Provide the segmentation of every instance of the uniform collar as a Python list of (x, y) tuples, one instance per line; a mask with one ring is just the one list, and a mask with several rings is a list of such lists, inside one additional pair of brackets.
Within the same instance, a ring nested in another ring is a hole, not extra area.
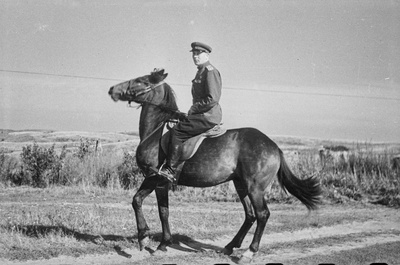
[(197, 67), (199, 71), (203, 70), (206, 66), (210, 65), (210, 61), (209, 61), (205, 62), (205, 63), (200, 65)]

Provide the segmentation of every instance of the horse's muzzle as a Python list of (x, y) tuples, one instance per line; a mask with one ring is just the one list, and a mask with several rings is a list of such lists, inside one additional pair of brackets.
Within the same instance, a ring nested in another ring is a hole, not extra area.
[(114, 86), (110, 87), (110, 88), (108, 93), (115, 102), (118, 101), (119, 98), (117, 96), (114, 92)]

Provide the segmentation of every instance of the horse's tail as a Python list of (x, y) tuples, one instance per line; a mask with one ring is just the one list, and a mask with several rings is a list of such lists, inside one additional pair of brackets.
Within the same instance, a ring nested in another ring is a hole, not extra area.
[(319, 181), (313, 177), (302, 179), (297, 178), (291, 171), (284, 158), (283, 153), (280, 149), (279, 151), (280, 155), (280, 168), (277, 174), (279, 183), (282, 188), (285, 192), (287, 191), (298, 199), (310, 210), (316, 209), (321, 200), (320, 196), (322, 192), (320, 186)]

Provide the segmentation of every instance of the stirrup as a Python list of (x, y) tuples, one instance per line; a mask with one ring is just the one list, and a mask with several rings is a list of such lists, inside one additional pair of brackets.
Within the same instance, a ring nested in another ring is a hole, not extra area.
[(171, 171), (165, 163), (161, 165), (158, 171), (158, 174), (163, 177), (167, 179), (168, 181), (172, 183), (176, 182), (176, 180), (174, 176)]

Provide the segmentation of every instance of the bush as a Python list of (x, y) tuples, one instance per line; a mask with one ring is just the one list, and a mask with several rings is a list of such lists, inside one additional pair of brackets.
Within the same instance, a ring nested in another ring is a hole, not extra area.
[(343, 170), (342, 165), (338, 165), (332, 168), (324, 168), (319, 174), (323, 186), (328, 198), (333, 199), (338, 202), (342, 202), (344, 198), (356, 200), (367, 199), (370, 201), (378, 201), (382, 204), (393, 206), (400, 206), (399, 196), (400, 192), (400, 186), (399, 177), (395, 170), (391, 169), (390, 158), (394, 155), (386, 150), (380, 152), (374, 151), (370, 145), (361, 146), (357, 144), (350, 155), (349, 170)]
[(125, 152), (123, 157), (112, 152), (97, 153), (90, 151), (90, 142), (81, 139), (79, 147), (72, 152), (67, 150), (64, 145), (59, 155), (55, 151), (55, 144), (48, 148), (39, 146), (36, 142), (32, 145), (28, 145), (22, 148), (23, 149), (19, 159), (6, 155), (6, 150), (0, 149), (0, 183), (7, 185), (30, 185), (34, 187), (46, 187), (50, 185), (77, 185), (101, 187), (122, 187), (125, 189), (137, 188), (143, 178), (136, 164), (135, 156)]
[(54, 143), (50, 148), (41, 147), (36, 143), (32, 144), (22, 148), (21, 158), (24, 168), (29, 174), (31, 181), (31, 185), (35, 187), (46, 187), (50, 184), (57, 182), (62, 165), (62, 161), (65, 156), (65, 146), (63, 149), (59, 157), (55, 152), (55, 147)]
[(60, 185), (81, 185), (85, 186), (108, 187), (112, 187), (119, 186), (117, 173), (116, 170), (120, 162), (120, 158), (111, 153), (108, 153), (97, 155), (93, 153), (87, 154), (81, 159), (74, 153), (66, 156), (60, 174), (62, 182), (57, 183)]
[(11, 185), (20, 185), (27, 184), (29, 183), (24, 183), (23, 173), (22, 166), (19, 160), (15, 157), (7, 155), (6, 154), (5, 150), (1, 149), (0, 150), (0, 182), (8, 186)]
[[(136, 163), (136, 156), (126, 151), (122, 154), (113, 150), (101, 153), (92, 151), (89, 141), (81, 140), (80, 146), (72, 151), (67, 151), (64, 146), (58, 156), (55, 151), (54, 145), (49, 148), (39, 147), (36, 143), (24, 147), (19, 159), (8, 154), (5, 149), (0, 149), (0, 181), (2, 185), (31, 185), (35, 187), (45, 187), (49, 185), (64, 185), (89, 187), (99, 187), (133, 189), (138, 188), (142, 181), (143, 177)], [(346, 165), (339, 163), (327, 163), (323, 168), (316, 154), (316, 150), (302, 151), (291, 156), (286, 156), (287, 161), (294, 174), (300, 178), (314, 176), (320, 179), (325, 198), (332, 202), (343, 202), (347, 200), (366, 200), (392, 206), (400, 206), (400, 181), (398, 171), (392, 168), (390, 161), (394, 154), (388, 151), (380, 151), (372, 150), (372, 145), (357, 146), (350, 153), (350, 162)], [(178, 186), (179, 197), (203, 201), (222, 201), (226, 200), (233, 201), (238, 199), (234, 189), (230, 189), (228, 183), (207, 189), (197, 189)], [(286, 202), (295, 201), (292, 196), (288, 196), (283, 192), (275, 179), (267, 192), (267, 199), (271, 201)]]
[(67, 154), (63, 162), (62, 167), (60, 170), (60, 177), (57, 184), (60, 185), (66, 185), (70, 186), (75, 185), (81, 183), (82, 173), (82, 165), (81, 167), (82, 161), (74, 154)]
[(124, 152), (124, 155), (122, 163), (117, 169), (119, 178), (120, 185), (125, 189), (139, 188), (138, 187), (143, 179), (143, 177), (136, 163), (136, 157), (127, 152)]
[(94, 186), (105, 188), (106, 187), (112, 188), (121, 186), (118, 180), (118, 174), (116, 169), (120, 162), (120, 157), (114, 155), (114, 154), (110, 152), (105, 154), (97, 155), (93, 154), (86, 157), (83, 162), (86, 166), (85, 168), (90, 171), (89, 177), (87, 181), (89, 185)]
[(80, 159), (82, 160), (86, 157), (91, 153), (90, 149), (90, 145), (91, 145), (89, 140), (88, 139), (84, 140), (81, 137), (80, 142), (80, 144), (78, 148), (78, 150), (75, 155)]

